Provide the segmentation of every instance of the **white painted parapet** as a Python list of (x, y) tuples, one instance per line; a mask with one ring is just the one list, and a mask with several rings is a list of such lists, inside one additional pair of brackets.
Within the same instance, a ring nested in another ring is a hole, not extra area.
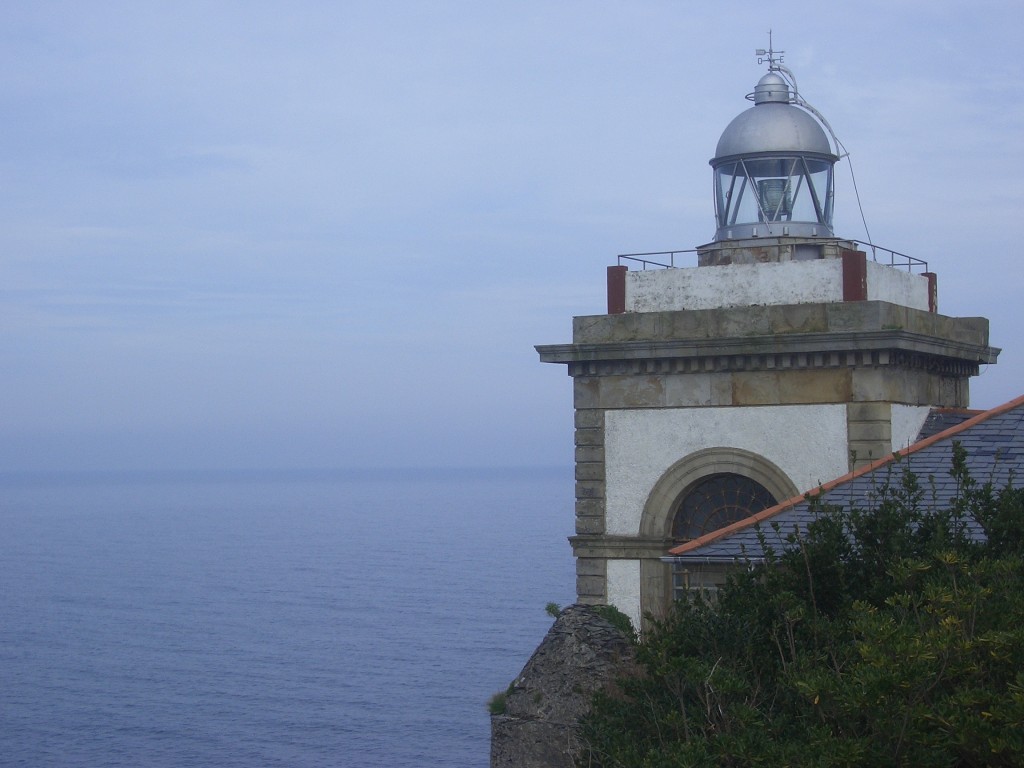
[[(630, 271), (625, 274), (625, 312), (673, 311), (767, 305), (784, 305), (818, 303), (836, 303), (844, 301), (843, 262), (839, 259), (823, 259), (814, 261), (792, 261)], [(868, 260), (866, 274), (866, 299), (883, 301), (929, 312), (929, 281), (926, 277)]]
[(898, 268), (867, 260), (867, 300), (877, 300), (924, 311), (934, 311), (929, 302), (929, 281), (926, 276), (912, 273)]

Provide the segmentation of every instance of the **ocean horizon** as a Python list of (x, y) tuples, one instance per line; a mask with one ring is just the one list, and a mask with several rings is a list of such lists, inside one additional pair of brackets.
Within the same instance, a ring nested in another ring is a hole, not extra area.
[(573, 527), (573, 468), (515, 468), (57, 472), (5, 472), (0, 481), (0, 765), (487, 766), (489, 750), (488, 698), (513, 680), (551, 624), (545, 604), (572, 602), (575, 576), (568, 542)]

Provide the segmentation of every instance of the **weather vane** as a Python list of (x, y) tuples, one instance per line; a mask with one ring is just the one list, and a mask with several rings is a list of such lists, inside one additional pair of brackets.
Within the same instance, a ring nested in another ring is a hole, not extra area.
[(774, 51), (772, 47), (772, 31), (769, 29), (769, 49), (757, 49), (755, 52), (758, 57), (758, 64), (763, 64), (767, 58), (769, 65), (769, 70), (775, 70), (783, 63), (784, 59), (783, 57), (784, 51)]

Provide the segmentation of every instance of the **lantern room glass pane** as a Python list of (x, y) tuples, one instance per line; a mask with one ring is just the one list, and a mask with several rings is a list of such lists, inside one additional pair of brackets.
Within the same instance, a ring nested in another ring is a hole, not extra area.
[(818, 221), (831, 225), (832, 219), (833, 197), (833, 163), (817, 160), (806, 160), (810, 186), (821, 214)]
[(731, 226), (738, 223), (754, 222), (758, 221), (757, 199), (743, 163), (739, 162), (720, 167), (716, 170), (716, 183), (719, 226)]
[(731, 163), (718, 167), (715, 172), (716, 212), (719, 226), (726, 226), (730, 224), (729, 217), (729, 212), (732, 208), (732, 202), (741, 191), (745, 179), (743, 172), (738, 163)]
[(715, 169), (715, 183), (717, 221), (719, 227), (770, 222), (802, 222), (832, 224), (832, 162), (795, 156), (782, 157), (747, 158), (724, 164)]

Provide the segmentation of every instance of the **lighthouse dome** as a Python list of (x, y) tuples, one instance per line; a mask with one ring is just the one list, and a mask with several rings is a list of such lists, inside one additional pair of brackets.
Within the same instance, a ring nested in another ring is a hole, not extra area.
[(815, 119), (807, 112), (791, 104), (766, 100), (744, 111), (732, 120), (721, 135), (712, 164), (719, 159), (740, 155), (749, 155), (767, 152), (778, 152), (834, 156), (826, 133)]

